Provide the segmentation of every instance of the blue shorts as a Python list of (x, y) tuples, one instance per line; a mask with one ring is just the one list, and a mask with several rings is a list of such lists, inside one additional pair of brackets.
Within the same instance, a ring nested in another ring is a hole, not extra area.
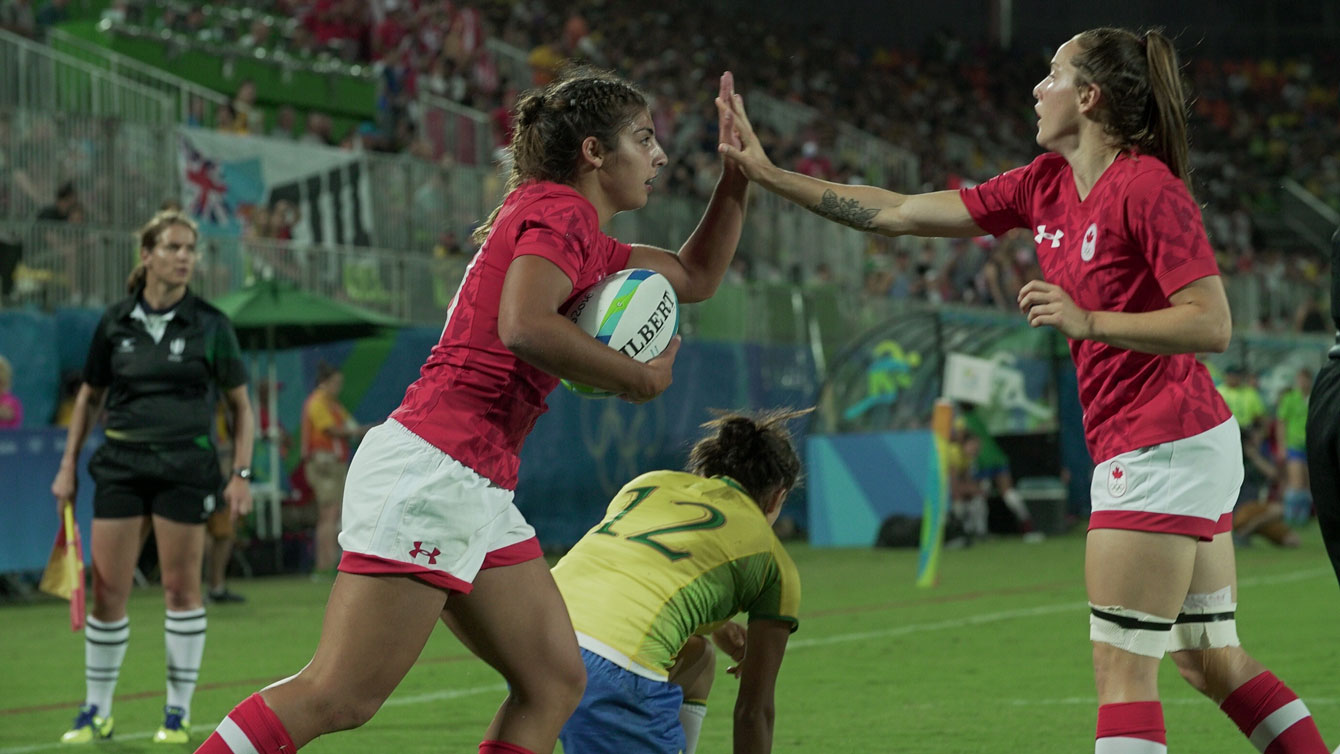
[(1286, 460), (1306, 462), (1307, 458), (1305, 449), (1289, 447), (1286, 451)]
[(628, 754), (632, 752), (651, 754), (683, 754), (685, 737), (678, 715), (682, 702), (682, 689), (674, 683), (651, 680), (623, 669), (583, 648), (581, 654), (587, 670), (587, 683), (581, 702), (560, 733), (564, 754)]

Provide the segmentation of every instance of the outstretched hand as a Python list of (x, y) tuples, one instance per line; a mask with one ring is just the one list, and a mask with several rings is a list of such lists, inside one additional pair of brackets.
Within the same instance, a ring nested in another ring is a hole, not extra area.
[(725, 159), (725, 164), (737, 168), (751, 180), (757, 180), (761, 173), (773, 166), (760, 143), (745, 112), (742, 97), (734, 91), (733, 76), (729, 71), (722, 75), (720, 91), (715, 101), (719, 116), (720, 132), (720, 141), (718, 149)]

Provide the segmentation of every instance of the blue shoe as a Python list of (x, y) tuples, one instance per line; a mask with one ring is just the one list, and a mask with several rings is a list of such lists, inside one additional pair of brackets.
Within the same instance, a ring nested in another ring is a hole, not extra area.
[(185, 744), (189, 742), (189, 732), (190, 724), (186, 717), (186, 710), (180, 707), (172, 706), (166, 706), (164, 710), (165, 720), (163, 724), (154, 735), (152, 740), (154, 743)]
[(60, 743), (76, 744), (89, 743), (110, 738), (113, 732), (114, 722), (112, 716), (102, 717), (97, 715), (98, 709), (96, 705), (85, 705), (81, 706), (78, 714), (71, 729), (62, 735)]

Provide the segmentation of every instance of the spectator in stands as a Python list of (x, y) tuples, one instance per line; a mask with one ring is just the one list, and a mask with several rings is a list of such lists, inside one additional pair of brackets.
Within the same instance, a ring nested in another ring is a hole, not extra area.
[(370, 429), (370, 425), (360, 425), (338, 399), (344, 383), (342, 371), (325, 362), (317, 365), (316, 385), (304, 403), (301, 424), (301, 452), (306, 479), (314, 493), (318, 510), (315, 541), (315, 570), (322, 574), (332, 573), (338, 561), (339, 546), (336, 540), (339, 533), (341, 506), (352, 445)]
[(32, 7), (31, 0), (4, 0), (0, 8), (0, 28), (15, 34), (30, 38), (37, 38), (37, 21)]
[[(105, 442), (94, 454), (88, 469), (95, 483), (90, 547), (93, 565), (92, 600), (85, 633), (86, 696), (73, 725), (60, 739), (65, 743), (86, 743), (109, 738), (113, 733), (112, 700), (130, 632), (126, 609), (138, 556), (149, 527), (155, 533), (166, 606), (167, 697), (163, 724), (152, 738), (157, 743), (188, 743), (191, 702), (204, 650), (206, 620), (201, 591), (203, 522), (217, 500), (235, 516), (249, 512), (252, 417), (240, 347), (228, 318), (188, 290), (196, 259), (197, 230), (189, 217), (165, 211), (154, 216), (139, 233), (139, 262), (128, 281), (130, 296), (109, 308), (93, 334), (68, 432), (63, 459), (50, 489), (59, 506), (75, 500), (79, 454), (106, 398)], [(223, 480), (211, 436), (216, 390), (224, 393), (237, 419), (233, 472)]]
[(46, 31), (52, 27), (63, 23), (69, 19), (68, 0), (47, 0), (46, 4), (37, 12), (35, 20), (40, 32), (44, 35)]
[(264, 115), (261, 109), (256, 105), (257, 93), (255, 82), (251, 79), (244, 79), (240, 84), (231, 104), (236, 122), (232, 130), (241, 134), (264, 134)]
[[(696, 752), (715, 672), (715, 652), (707, 637), (738, 663), (727, 671), (741, 680), (733, 714), (735, 751), (765, 752), (772, 749), (775, 685), (790, 634), (797, 629), (801, 577), (772, 528), (802, 470), (784, 423), (805, 412), (778, 412), (755, 416), (727, 414), (703, 426), (712, 431), (692, 446), (686, 471), (650, 471), (632, 480), (610, 501), (603, 523), (589, 532), (553, 567), (552, 573), (570, 613), (587, 673), (585, 695), (559, 735), (565, 752), (577, 754), (596, 752)], [(636, 532), (673, 528), (671, 549), (639, 541)], [(685, 505), (709, 517), (685, 527)], [(748, 629), (730, 619), (738, 612), (748, 613)]]
[(65, 182), (59, 186), (55, 194), (55, 202), (40, 209), (36, 217), (37, 221), (52, 222), (68, 222), (72, 212), (78, 204), (78, 194), (72, 182)]
[(224, 103), (216, 105), (214, 113), (215, 119), (214, 130), (224, 133), (238, 133), (239, 119), (237, 112), (231, 103)]
[(23, 421), (23, 406), (18, 397), (12, 393), (13, 381), (13, 369), (11, 364), (4, 356), (0, 355), (0, 430), (21, 428)]
[(286, 104), (281, 106), (277, 113), (274, 126), (269, 133), (269, 137), (293, 141), (297, 136), (295, 129), (297, 121), (296, 110), (290, 105)]
[(299, 136), (298, 141), (302, 143), (324, 146), (330, 146), (334, 143), (331, 137), (331, 122), (328, 115), (314, 110), (307, 113), (304, 132)]

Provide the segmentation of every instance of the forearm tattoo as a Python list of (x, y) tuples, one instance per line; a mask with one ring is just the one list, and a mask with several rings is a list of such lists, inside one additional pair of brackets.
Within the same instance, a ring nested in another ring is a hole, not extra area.
[(872, 231), (875, 227), (871, 221), (881, 210), (863, 207), (856, 199), (846, 198), (841, 198), (832, 190), (826, 190), (818, 204), (812, 205), (808, 209), (823, 217), (862, 231)]

